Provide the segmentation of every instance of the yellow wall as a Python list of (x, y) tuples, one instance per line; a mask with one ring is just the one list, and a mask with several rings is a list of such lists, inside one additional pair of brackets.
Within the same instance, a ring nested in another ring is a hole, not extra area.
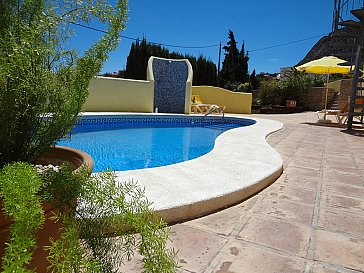
[[(90, 92), (82, 111), (97, 112), (153, 112), (154, 90), (154, 84), (153, 80), (149, 81), (145, 81), (124, 79), (119, 79), (104, 77), (97, 77), (90, 83)], [(204, 86), (192, 86), (190, 80), (186, 82), (186, 95), (185, 112), (189, 114), (191, 101), (190, 100), (191, 95), (199, 95), (204, 103), (213, 104), (217, 104), (221, 106), (226, 106), (225, 112), (230, 113), (240, 113), (251, 114), (252, 94), (248, 93), (232, 92), (228, 90), (216, 87)]]
[(226, 106), (225, 112), (230, 113), (249, 114), (251, 113), (252, 99), (252, 94), (250, 93), (233, 92), (222, 88), (207, 86), (192, 86), (192, 95), (199, 95), (203, 103), (212, 104), (216, 104), (222, 106)]
[(146, 81), (123, 79), (119, 79), (104, 77), (97, 77), (90, 83), (90, 92), (83, 109), (85, 111), (116, 112), (153, 112), (154, 87), (152, 82)]
[(340, 92), (341, 82), (341, 80), (336, 80), (338, 81), (330, 82), (328, 83), (328, 87), (331, 88), (335, 89), (336, 92)]

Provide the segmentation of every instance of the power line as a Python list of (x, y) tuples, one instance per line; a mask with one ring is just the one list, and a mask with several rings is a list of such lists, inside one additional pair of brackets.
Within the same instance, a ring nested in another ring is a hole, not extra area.
[(266, 47), (261, 48), (252, 50), (247, 50), (247, 52), (253, 52), (265, 50), (274, 48), (288, 45), (292, 44), (297, 43), (308, 40), (320, 37), (327, 35), (327, 33), (319, 35), (318, 35), (302, 39), (285, 43), (280, 44)]
[[(151, 42), (147, 42), (147, 43), (155, 45), (159, 45), (161, 46), (179, 48), (191, 49), (208, 48), (217, 47), (221, 44), (210, 45), (202, 46), (184, 46), (167, 44), (161, 43)], [(107, 33), (107, 31), (102, 30), (92, 27), (84, 25), (77, 23), (72, 23), (72, 24), (85, 28), (100, 32), (105, 33)], [(126, 39), (135, 41), (139, 41), (141, 39), (137, 38), (134, 38), (123, 35), (120, 35), (120, 37)]]
[[(318, 35), (302, 39), (284, 43), (265, 47), (251, 50), (247, 50), (247, 53), (255, 52), (279, 47), (288, 45), (305, 41), (320, 37), (327, 35), (327, 33), (319, 35)], [(195, 49), (207, 48), (218, 47), (220, 46), (220, 43), (218, 44), (202, 46), (184, 46), (168, 44), (153, 42), (147, 42), (150, 44), (176, 48)], [(72, 23), (72, 24), (85, 28), (93, 30), (98, 32), (107, 33), (107, 31), (84, 25), (77, 23)], [(126, 39), (135, 41), (139, 41), (141, 39), (137, 38), (134, 38), (123, 35), (120, 35), (120, 37)]]

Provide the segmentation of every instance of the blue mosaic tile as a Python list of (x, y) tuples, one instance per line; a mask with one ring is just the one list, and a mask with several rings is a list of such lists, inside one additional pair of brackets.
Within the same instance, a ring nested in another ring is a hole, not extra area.
[(186, 83), (188, 76), (188, 67), (187, 63), (183, 61), (179, 61), (167, 60), (155, 58), (153, 61), (152, 66), (154, 78), (154, 109), (157, 108), (159, 112), (166, 113), (184, 113), (185, 105)]
[(130, 128), (155, 127), (179, 127), (183, 126), (192, 127), (214, 126), (217, 125), (221, 128), (225, 127), (227, 129), (235, 127), (254, 125), (255, 121), (250, 119), (230, 118), (225, 118), (223, 121), (221, 117), (209, 117), (183, 116), (179, 117), (171, 116), (137, 116), (124, 117), (116, 116), (81, 116), (78, 121), (72, 133), (102, 130)]

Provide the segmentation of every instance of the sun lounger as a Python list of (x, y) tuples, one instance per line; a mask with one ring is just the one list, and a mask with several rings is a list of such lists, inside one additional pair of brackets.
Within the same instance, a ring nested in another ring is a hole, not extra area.
[(225, 108), (225, 106), (221, 106), (214, 104), (207, 104), (203, 103), (199, 95), (192, 95), (191, 100), (191, 112), (196, 113), (204, 114), (211, 113), (220, 114), (224, 112)]
[[(323, 120), (327, 115), (334, 115), (337, 121), (340, 125), (344, 125), (347, 121), (349, 109), (349, 102), (347, 101), (342, 108), (337, 110), (331, 109), (329, 109), (325, 110), (325, 109), (316, 112), (319, 120)], [(324, 116), (320, 117), (320, 114)]]

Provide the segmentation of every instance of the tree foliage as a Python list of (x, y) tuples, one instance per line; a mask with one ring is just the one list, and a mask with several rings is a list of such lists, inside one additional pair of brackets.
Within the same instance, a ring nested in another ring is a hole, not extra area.
[(261, 105), (280, 105), (284, 106), (286, 104), (286, 100), (295, 100), (298, 106), (303, 106), (307, 93), (311, 87), (323, 85), (324, 80), (321, 76), (317, 76), (313, 78), (306, 73), (295, 70), (297, 69), (293, 69), (288, 72), (284, 78), (279, 81), (275, 79), (267, 80), (261, 80), (259, 88), (259, 96)]
[(133, 79), (146, 80), (146, 76), (148, 63), (149, 58), (152, 56), (171, 59), (188, 59), (192, 65), (193, 73), (193, 85), (207, 85), (216, 86), (217, 82), (217, 72), (216, 65), (212, 61), (208, 60), (203, 56), (201, 54), (196, 60), (196, 57), (189, 55), (184, 55), (179, 53), (173, 52), (169, 52), (169, 50), (159, 45), (152, 44), (147, 42), (147, 41), (144, 37), (141, 41), (137, 40), (138, 41), (132, 43), (129, 54), (127, 58), (126, 68), (124, 74), (125, 78)]
[(301, 72), (293, 68), (289, 73), (287, 77), (279, 81), (279, 86), (281, 94), (281, 105), (285, 105), (286, 100), (296, 100), (298, 106), (302, 106), (304, 102), (304, 99), (308, 91), (313, 85), (313, 79), (307, 73)]
[[(13, 0), (9, 1), (0, 1), (0, 120), (1, 127), (0, 134), (0, 167), (7, 163), (17, 161), (33, 161), (65, 135), (72, 129), (88, 93), (88, 86), (91, 79), (97, 74), (107, 57), (108, 52), (116, 48), (119, 40), (119, 31), (123, 29), (126, 18), (126, 0), (118, 0), (114, 8), (105, 0), (90, 1), (70, 0), (59, 1), (43, 0)], [(108, 31), (101, 39), (92, 45), (80, 58), (74, 50), (65, 47), (67, 39), (72, 36), (71, 23), (87, 23), (93, 20), (98, 20), (108, 25)]]
[(249, 79), (248, 65), (249, 57), (245, 50), (245, 46), (243, 41), (242, 46), (240, 52), (237, 47), (237, 43), (233, 32), (229, 29), (228, 37), (229, 41), (228, 41), (226, 46), (222, 47), (225, 51), (225, 55), (221, 71), (219, 74), (219, 86), (227, 89), (234, 90), (241, 84), (248, 83)]
[(170, 231), (165, 222), (160, 219), (153, 211), (150, 203), (145, 196), (144, 191), (133, 181), (121, 182), (116, 180), (116, 173), (106, 172), (91, 176), (88, 169), (84, 168), (74, 174), (69, 166), (63, 165), (56, 171), (50, 169), (44, 173), (39, 173), (28, 163), (21, 162), (8, 165), (0, 170), (0, 195), (3, 200), (3, 211), (13, 222), (10, 226), (10, 237), (5, 248), (5, 254), (2, 258), (2, 272), (34, 272), (30, 266), (33, 252), (36, 247), (36, 236), (45, 221), (45, 217), (42, 207), (42, 201), (46, 200), (56, 205), (57, 210), (48, 220), (56, 222), (62, 220), (62, 235), (60, 239), (56, 240), (49, 238), (50, 242), (46, 249), (49, 253), (48, 259), (50, 263), (49, 272), (66, 272), (70, 273), (87, 272), (94, 273), (117, 272), (121, 265), (132, 258), (137, 251), (141, 256), (145, 272), (154, 273), (160, 272), (171, 273), (176, 271), (176, 251), (167, 247), (167, 241)]

